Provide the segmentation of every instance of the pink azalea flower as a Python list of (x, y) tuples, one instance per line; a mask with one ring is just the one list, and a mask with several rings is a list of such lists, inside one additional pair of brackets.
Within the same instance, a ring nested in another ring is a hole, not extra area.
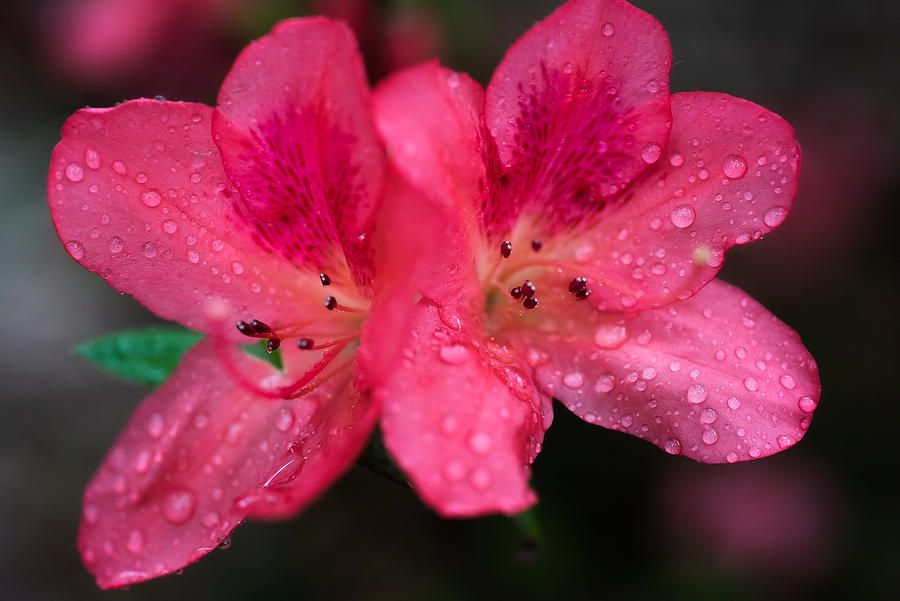
[[(364, 70), (349, 28), (325, 18), (289, 20), (246, 48), (221, 86), (217, 109), (195, 103), (134, 100), (109, 109), (81, 109), (67, 121), (51, 161), (47, 194), (57, 232), (71, 256), (122, 293), (131, 294), (157, 315), (212, 335), (189, 351), (174, 375), (139, 407), (86, 490), (78, 548), (101, 587), (118, 587), (175, 571), (217, 547), (246, 517), (277, 518), (295, 514), (347, 468), (369, 437), (378, 414), (362, 371), (353, 368), (356, 347), (368, 348), (362, 328), (372, 305), (377, 271), (380, 281), (405, 285), (410, 266), (374, 255), (372, 237), (395, 236), (406, 245), (415, 243), (404, 222), (408, 214), (385, 210), (392, 222), (376, 221), (373, 211), (387, 185), (384, 156), (374, 131)], [(273, 348), (284, 342), (285, 373), (239, 351), (235, 343), (248, 343), (248, 337), (268, 339)], [(389, 355), (390, 339), (377, 342), (378, 354)], [(416, 216), (416, 233), (426, 226), (427, 216)]]
[(444, 252), (430, 279), (420, 282), (423, 296), (414, 321), (414, 342), (377, 392), (384, 404), (381, 422), (385, 443), (425, 500), (446, 516), (522, 511), (536, 500), (528, 486), (529, 470), (552, 418), (552, 396), (587, 422), (639, 436), (671, 453), (714, 464), (764, 457), (793, 445), (804, 435), (821, 393), (816, 364), (795, 333), (742, 291), (715, 279), (727, 248), (757, 239), (786, 219), (795, 194), (800, 154), (791, 127), (776, 115), (748, 101), (721, 94), (701, 92), (668, 94), (671, 49), (663, 27), (648, 14), (618, 0), (571, 0), (513, 44), (485, 90), (467, 76), (430, 63), (399, 73), (380, 85), (375, 94), (376, 123), (397, 169), (447, 221), (439, 242)]

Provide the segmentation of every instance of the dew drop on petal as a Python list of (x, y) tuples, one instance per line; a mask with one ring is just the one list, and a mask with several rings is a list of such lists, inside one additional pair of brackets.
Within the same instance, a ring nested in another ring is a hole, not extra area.
[(763, 220), (767, 227), (774, 228), (780, 225), (786, 218), (788, 213), (785, 208), (778, 206), (774, 206), (767, 210), (764, 215)]
[(153, 413), (148, 420), (146, 427), (148, 434), (153, 438), (158, 438), (162, 435), (164, 428), (164, 419), (161, 413)]
[(609, 392), (613, 390), (616, 382), (615, 377), (609, 374), (606, 374), (599, 377), (596, 382), (594, 388), (595, 391), (601, 393), (605, 393)]
[(783, 387), (788, 390), (795, 389), (796, 383), (792, 376), (788, 375), (789, 374), (785, 374), (780, 377), (780, 382)]
[(785, 449), (791, 446), (794, 441), (790, 437), (782, 435), (777, 438), (777, 443), (780, 449)]
[(231, 268), (234, 274), (237, 275), (241, 275), (244, 271), (244, 267), (242, 263), (236, 261), (232, 263)]
[(713, 428), (708, 428), (703, 432), (702, 437), (703, 442), (708, 445), (711, 445), (717, 442), (719, 436), (717, 431)]
[(702, 384), (695, 383), (688, 388), (687, 395), (688, 401), (693, 404), (699, 404), (705, 401), (708, 395), (708, 392)]
[(726, 176), (731, 179), (740, 179), (747, 173), (747, 161), (740, 155), (733, 154), (728, 156), (727, 156), (723, 164), (723, 171)]
[(453, 482), (461, 480), (465, 474), (465, 466), (463, 462), (457, 459), (450, 459), (443, 465), (443, 476), (449, 481)]
[(745, 388), (749, 391), (754, 392), (759, 389), (759, 384), (755, 379), (751, 377), (746, 377), (743, 382)]
[(148, 207), (153, 208), (158, 206), (162, 202), (162, 198), (159, 192), (155, 189), (146, 189), (140, 193), (140, 199), (143, 204)]
[(718, 414), (716, 410), (712, 408), (704, 408), (701, 412), (700, 417), (700, 421), (705, 424), (711, 424), (715, 422), (718, 418)]
[(100, 158), (99, 154), (96, 150), (91, 148), (87, 148), (84, 153), (84, 157), (86, 165), (91, 169), (96, 170), (100, 169)]
[(194, 493), (186, 489), (179, 488), (171, 490), (165, 495), (162, 505), (163, 516), (170, 522), (174, 524), (180, 524), (186, 522), (193, 516), (196, 504), (196, 497)]
[(679, 439), (673, 437), (666, 440), (664, 444), (664, 450), (668, 453), (672, 455), (680, 455), (682, 451), (682, 445)]
[(282, 432), (286, 432), (293, 426), (295, 419), (294, 413), (289, 407), (284, 407), (279, 410), (275, 424), (277, 429)]
[(669, 159), (671, 165), (675, 167), (680, 167), (684, 162), (684, 158), (682, 154), (676, 151)]
[(83, 180), (84, 176), (83, 170), (81, 166), (76, 163), (72, 162), (66, 167), (65, 172), (66, 177), (72, 182), (80, 182)]
[(615, 31), (614, 24), (607, 22), (602, 26), (601, 31), (602, 35), (606, 37), (610, 37), (610, 36), (614, 35)]
[(563, 379), (563, 382), (565, 386), (571, 389), (577, 389), (581, 387), (584, 383), (584, 377), (581, 373), (577, 372), (572, 372), (565, 375)]
[(740, 401), (735, 397), (729, 397), (727, 400), (727, 404), (730, 409), (735, 410), (739, 409), (741, 405)]
[(79, 260), (83, 258), (85, 253), (83, 245), (77, 241), (70, 241), (65, 244), (67, 250), (74, 259)]
[(694, 222), (696, 214), (693, 208), (689, 205), (683, 204), (672, 210), (671, 217), (671, 222), (677, 227), (683, 229), (691, 226)]
[(801, 410), (807, 413), (812, 413), (815, 409), (817, 405), (817, 401), (809, 396), (804, 396), (798, 400), (798, 405)]
[(491, 476), (487, 469), (479, 467), (472, 472), (470, 476), (470, 482), (473, 488), (483, 491), (489, 489), (492, 483)]
[(489, 454), (493, 447), (493, 441), (489, 434), (479, 431), (475, 431), (469, 437), (467, 443), (470, 450), (475, 454), (483, 456)]
[(172, 219), (164, 221), (161, 225), (161, 227), (164, 232), (168, 234), (173, 234), (177, 231), (178, 227), (177, 223)]
[(440, 359), (444, 362), (450, 365), (459, 365), (468, 361), (471, 355), (470, 351), (464, 344), (453, 343), (441, 347), (439, 353)]
[(648, 164), (652, 164), (658, 161), (661, 155), (662, 150), (660, 146), (655, 143), (651, 143), (642, 150), (641, 157), (644, 162)]
[(122, 239), (117, 236), (113, 236), (110, 240), (108, 244), (109, 250), (113, 253), (117, 253), (121, 252), (124, 248), (124, 243)]
[(144, 545), (144, 535), (138, 530), (131, 530), (126, 541), (126, 549), (130, 552), (135, 554), (140, 553)]
[(599, 326), (595, 332), (594, 337), (594, 341), (597, 346), (606, 349), (614, 349), (619, 347), (626, 341), (628, 334), (626, 326), (621, 323), (604, 323)]
[(737, 454), (734, 452), (729, 452), (726, 456), (726, 461), (729, 463), (733, 463), (737, 462), (739, 458)]

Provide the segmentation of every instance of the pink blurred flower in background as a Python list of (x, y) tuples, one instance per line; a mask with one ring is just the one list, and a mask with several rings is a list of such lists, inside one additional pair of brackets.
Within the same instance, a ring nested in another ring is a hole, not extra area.
[(724, 570), (750, 578), (766, 577), (765, 582), (780, 581), (801, 589), (814, 584), (828, 573), (841, 543), (845, 507), (841, 490), (831, 475), (820, 466), (794, 459), (786, 462), (755, 462), (723, 470), (685, 464), (667, 474), (658, 491), (655, 520), (663, 536), (670, 542), (661, 547), (676, 553), (684, 562), (691, 562), (696, 555)]
[(660, 23), (628, 3), (612, 0), (571, 0), (513, 44), (485, 90), (467, 76), (430, 63), (397, 74), (375, 89), (375, 119), (395, 166), (446, 219), (441, 262), (426, 283), (414, 327), (417, 342), (378, 393), (383, 395), (382, 428), (386, 445), (427, 501), (446, 515), (520, 511), (535, 501), (528, 484), (529, 470), (552, 418), (551, 396), (590, 423), (631, 433), (665, 449), (706, 463), (733, 462), (766, 456), (791, 446), (804, 435), (821, 393), (816, 365), (796, 333), (739, 290), (714, 279), (728, 247), (752, 241), (784, 222), (796, 192), (799, 150), (791, 128), (780, 117), (750, 102), (721, 94), (698, 92), (668, 95), (671, 49)]

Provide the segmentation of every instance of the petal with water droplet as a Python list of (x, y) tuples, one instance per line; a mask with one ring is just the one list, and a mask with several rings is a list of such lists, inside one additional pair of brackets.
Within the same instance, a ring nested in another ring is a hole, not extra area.
[[(653, 333), (647, 345), (629, 337), (620, 348), (598, 352), (590, 333), (609, 316), (584, 304), (566, 308), (564, 314), (553, 316), (554, 333), (543, 336), (533, 331), (516, 331), (509, 335), (523, 348), (536, 348), (546, 353), (550, 361), (535, 368), (536, 383), (588, 422), (631, 433), (666, 449), (706, 463), (732, 462), (770, 455), (792, 445), (803, 436), (820, 390), (816, 363), (803, 346), (796, 333), (737, 288), (715, 280), (690, 299), (659, 309), (621, 316), (629, 329)], [(597, 386), (571, 387), (565, 381), (570, 373), (580, 373)], [(757, 324), (752, 331), (745, 328), (742, 321), (749, 316)], [(759, 369), (761, 358), (780, 369)], [(716, 357), (719, 350), (726, 351), (723, 360)], [(650, 367), (655, 377), (646, 377)]]

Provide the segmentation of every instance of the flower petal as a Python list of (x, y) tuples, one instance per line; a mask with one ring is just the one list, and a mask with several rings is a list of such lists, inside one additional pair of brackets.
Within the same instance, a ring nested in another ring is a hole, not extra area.
[(384, 158), (377, 141), (369, 107), (369, 95), (364, 70), (352, 33), (346, 25), (323, 17), (283, 21), (268, 35), (249, 45), (239, 56), (221, 88), (212, 128), (230, 178), (242, 196), (236, 208), (257, 230), (260, 243), (301, 266), (324, 271), (347, 271), (347, 262), (357, 278), (367, 278), (368, 259), (364, 235), (382, 185)]
[(586, 421), (639, 436), (669, 451), (709, 463), (732, 462), (770, 455), (794, 444), (805, 434), (821, 392), (816, 364), (795, 332), (738, 289), (719, 281), (713, 281), (691, 299), (634, 315), (600, 312), (583, 303), (578, 310), (570, 306), (564, 315), (553, 316), (540, 325), (543, 332), (528, 330), (510, 336), (525, 347), (538, 384)]
[(165, 102), (144, 99), (127, 102), (111, 109), (81, 109), (67, 121), (52, 158), (48, 184), (48, 199), (54, 224), (69, 253), (81, 264), (102, 276), (118, 291), (131, 294), (156, 314), (198, 330), (241, 338), (234, 328), (235, 321), (247, 318), (297, 320), (313, 311), (323, 312), (319, 298), (307, 299), (299, 293), (304, 286), (320, 287), (317, 280), (301, 274), (287, 262), (269, 255), (253, 242), (250, 230), (233, 218), (229, 199), (237, 196), (222, 170), (220, 157), (209, 130), (212, 109), (201, 104)]
[(468, 213), (466, 220), (472, 228), (480, 226), (477, 212), (481, 210), (488, 179), (484, 158), (486, 151), (482, 114), (484, 93), (480, 85), (465, 74), (448, 70), (434, 61), (397, 73), (378, 85), (373, 96), (373, 107), (377, 128), (388, 149), (392, 163), (411, 184), (427, 193), (436, 200)]
[(578, 248), (593, 248), (592, 259), (584, 274), (603, 285), (595, 287), (593, 299), (606, 301), (611, 309), (639, 309), (659, 306), (694, 293), (718, 273), (727, 247), (752, 241), (781, 224), (790, 210), (796, 192), (800, 153), (792, 128), (778, 116), (751, 102), (718, 93), (697, 92), (672, 95), (673, 131), (667, 148), (654, 166), (641, 175), (626, 194), (623, 204), (611, 208), (594, 229), (580, 238), (573, 254), (577, 256)]
[(510, 514), (525, 510), (537, 500), (528, 487), (529, 466), (539, 451), (544, 432), (551, 422), (549, 398), (540, 395), (516, 358), (506, 347), (486, 338), (478, 339), (472, 333), (478, 324), (461, 325), (456, 315), (451, 315), (424, 301), (418, 308), (411, 340), (394, 370), (374, 392), (384, 405), (381, 424), (386, 447), (410, 479), (418, 494), (444, 516), (470, 516), (495, 512)]
[[(328, 413), (338, 413), (348, 402), (349, 370), (298, 400), (274, 400), (259, 396), (238, 385), (224, 372), (215, 350), (216, 341), (207, 339), (188, 352), (174, 375), (140, 405), (85, 492), (83, 517), (78, 546), (84, 561), (102, 588), (113, 588), (174, 572), (216, 548), (247, 515), (257, 513), (238, 499), (281, 476), (286, 459), (296, 457), (298, 445), (310, 457), (307, 464), (319, 466), (302, 485), (306, 502), (346, 468), (346, 463), (328, 463), (329, 477), (323, 477), (323, 458), (306, 441), (327, 436), (334, 420)], [(270, 365), (232, 349), (242, 376), (257, 384), (277, 384), (280, 378)]]
[(597, 210), (600, 203), (621, 191), (664, 148), (670, 128), (668, 76), (671, 65), (671, 51), (666, 33), (656, 19), (626, 3), (614, 0), (571, 0), (530, 30), (509, 49), (486, 90), (485, 120), (496, 142), (507, 185), (494, 194), (485, 216), (490, 234), (508, 231), (524, 206), (534, 204), (533, 217), (541, 219), (550, 231), (574, 224)]

